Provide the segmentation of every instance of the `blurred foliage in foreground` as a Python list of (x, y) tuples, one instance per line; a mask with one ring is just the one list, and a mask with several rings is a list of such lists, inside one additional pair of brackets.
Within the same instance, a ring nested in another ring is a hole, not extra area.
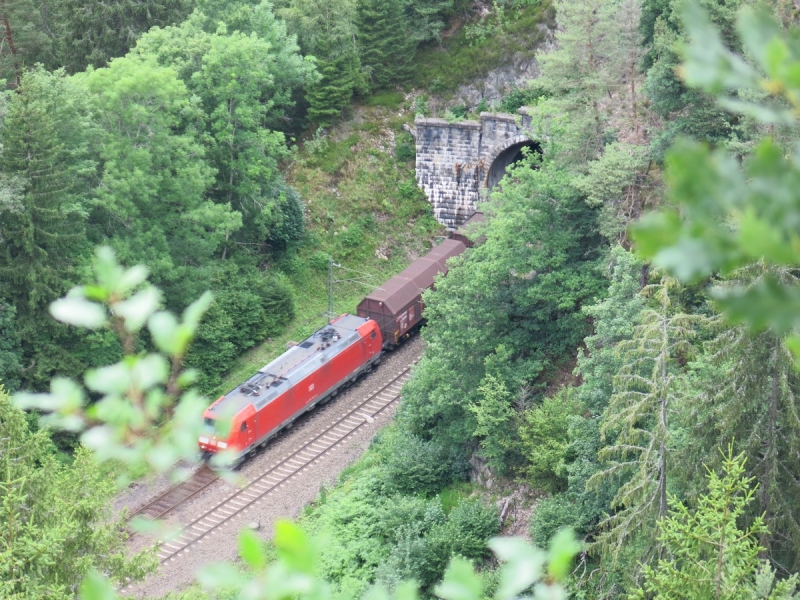
[(783, 32), (779, 22), (765, 10), (745, 6), (739, 13), (736, 27), (748, 60), (729, 50), (707, 16), (695, 3), (688, 3), (683, 17), (689, 36), (682, 73), (687, 84), (713, 94), (724, 108), (744, 115), (770, 128), (771, 134), (758, 143), (754, 152), (741, 163), (731, 152), (684, 140), (676, 144), (667, 156), (666, 170), (671, 208), (645, 217), (633, 230), (639, 252), (686, 283), (731, 274), (738, 268), (760, 261), (774, 268), (751, 285), (718, 287), (711, 292), (721, 310), (734, 322), (745, 323), (756, 330), (770, 329), (780, 336), (788, 336), (787, 343), (800, 362), (800, 289), (793, 280), (787, 283), (785, 276), (800, 265), (800, 143), (794, 140), (785, 148), (777, 134), (784, 128), (796, 126), (800, 103), (800, 39), (792, 32)]

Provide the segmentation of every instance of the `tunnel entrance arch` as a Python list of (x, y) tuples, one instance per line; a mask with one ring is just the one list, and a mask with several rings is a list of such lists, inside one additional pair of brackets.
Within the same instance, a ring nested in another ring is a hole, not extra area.
[(526, 107), (522, 107), (516, 115), (511, 114), (482, 112), (478, 120), (471, 120), (451, 122), (445, 119), (417, 117), (412, 132), (416, 142), (416, 175), (418, 183), (433, 206), (434, 215), (441, 223), (451, 229), (457, 228), (472, 215), (485, 193), (500, 181), (508, 166), (518, 160), (522, 147), (531, 146), (538, 148), (538, 144), (530, 136), (532, 119)]
[(522, 160), (527, 152), (537, 153), (541, 152), (541, 148), (539, 144), (526, 138), (510, 145), (504, 149), (499, 151), (494, 159), (491, 163), (487, 172), (485, 184), (488, 190), (492, 190), (501, 180), (510, 166)]

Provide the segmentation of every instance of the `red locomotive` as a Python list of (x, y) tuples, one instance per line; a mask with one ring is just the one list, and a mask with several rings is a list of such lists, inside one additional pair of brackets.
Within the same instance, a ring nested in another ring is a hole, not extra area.
[[(262, 368), (245, 382), (213, 403), (204, 413), (204, 430), (199, 439), (200, 450), (206, 457), (223, 450), (233, 453), (236, 463), (265, 443), (272, 437), (306, 411), (336, 395), (342, 387), (351, 383), (362, 373), (367, 372), (380, 361), (382, 344), (381, 332), (374, 321), (351, 315), (342, 315)], [(220, 434), (216, 421), (230, 419), (231, 426), (227, 435)]]

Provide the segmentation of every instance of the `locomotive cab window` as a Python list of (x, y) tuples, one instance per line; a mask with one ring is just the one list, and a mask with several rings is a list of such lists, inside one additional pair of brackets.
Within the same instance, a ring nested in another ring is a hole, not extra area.
[(376, 331), (374, 329), (371, 333), (370, 337), (371, 339), (375, 339), (376, 335)]
[(244, 422), (242, 422), (242, 423), (240, 431), (242, 431), (242, 432), (247, 430), (247, 425), (246, 421)]

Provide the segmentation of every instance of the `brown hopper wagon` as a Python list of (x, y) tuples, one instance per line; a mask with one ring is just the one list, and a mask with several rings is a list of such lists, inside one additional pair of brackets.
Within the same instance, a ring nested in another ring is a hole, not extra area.
[(451, 239), (463, 242), (468, 247), (473, 247), (474, 245), (482, 243), (483, 237), (476, 239), (468, 237), (468, 234), (472, 236), (473, 229), (472, 225), (485, 222), (485, 215), (481, 212), (475, 212), (472, 216), (463, 223), (460, 228), (452, 232), (449, 237)]
[(390, 279), (363, 299), (357, 309), (358, 316), (373, 319), (378, 325), (383, 337), (383, 348), (392, 349), (419, 329), (423, 322), (422, 315), (423, 308), (422, 293), (433, 286), (435, 277), (439, 273), (445, 274), (448, 269), (446, 262), (449, 258), (459, 255), (466, 250), (466, 245), (458, 240), (448, 239), (432, 249), (429, 253), (415, 261), (403, 271)]

